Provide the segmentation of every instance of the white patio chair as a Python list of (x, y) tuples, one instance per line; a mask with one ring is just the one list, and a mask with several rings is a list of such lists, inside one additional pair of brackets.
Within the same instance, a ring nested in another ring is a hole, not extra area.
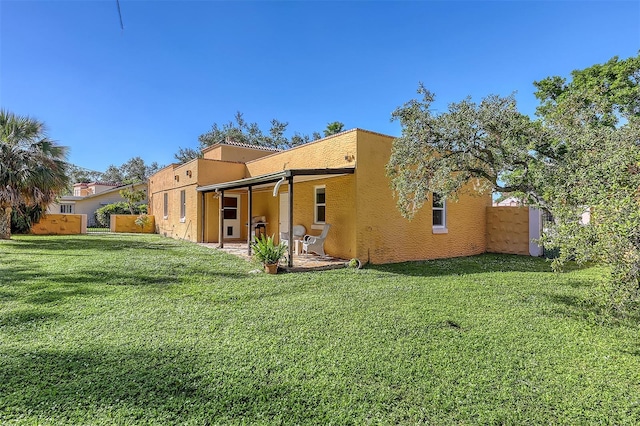
[(303, 254), (307, 254), (310, 252), (315, 253), (321, 256), (325, 256), (324, 247), (324, 243), (331, 225), (326, 223), (323, 228), (322, 232), (319, 236), (305, 235), (303, 239)]
[[(306, 232), (306, 228), (302, 225), (296, 225), (293, 227), (294, 247), (296, 249), (296, 245), (295, 241), (302, 240)], [(289, 240), (289, 233), (287, 232), (280, 232), (280, 242), (288, 246)]]

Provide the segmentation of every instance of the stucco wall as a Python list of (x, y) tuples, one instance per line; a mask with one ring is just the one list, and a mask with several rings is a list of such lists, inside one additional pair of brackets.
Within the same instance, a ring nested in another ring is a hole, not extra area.
[(487, 252), (529, 255), (529, 207), (506, 207), (487, 207)]
[(357, 243), (356, 256), (364, 262), (383, 263), (463, 256), (484, 253), (486, 246), (486, 208), (491, 205), (491, 195), (475, 196), (470, 189), (461, 192), (457, 201), (447, 200), (447, 233), (438, 234), (433, 232), (431, 203), (427, 202), (417, 213), (412, 220), (404, 219), (397, 209), (385, 168), (390, 157), (393, 138), (364, 131), (359, 131), (358, 138), (356, 181), (356, 215), (357, 219), (356, 235)]
[(286, 169), (301, 169), (308, 168), (312, 169), (331, 168), (353, 167), (356, 153), (357, 130), (353, 130), (302, 145), (280, 153), (275, 154), (247, 163), (249, 176), (256, 176), (275, 172)]
[(240, 163), (217, 161), (203, 159), (199, 159), (197, 163), (197, 174), (195, 177), (199, 185), (206, 185), (237, 180), (247, 177), (246, 166)]
[(110, 217), (110, 231), (120, 233), (155, 233), (155, 219), (153, 215), (148, 215), (149, 223), (142, 228), (135, 223), (139, 215), (112, 215)]
[(84, 214), (47, 214), (42, 217), (38, 223), (32, 226), (31, 233), (37, 235), (67, 235), (86, 234), (87, 230), (87, 216)]
[[(150, 178), (149, 183), (150, 200), (149, 205), (149, 213), (155, 217), (156, 232), (165, 236), (193, 241), (202, 241), (202, 215), (198, 213), (201, 209), (202, 203), (202, 194), (195, 189), (199, 186), (245, 178), (246, 168), (244, 164), (202, 159), (196, 159), (182, 165), (172, 165), (161, 170)], [(215, 217), (207, 220), (204, 241), (217, 241), (218, 229), (213, 222), (217, 223), (217, 201), (212, 203), (212, 194), (207, 194), (206, 215), (215, 214)], [(183, 220), (180, 215), (180, 194), (181, 190), (185, 190), (186, 200), (186, 214)], [(164, 216), (164, 193), (168, 193), (168, 214)]]
[(273, 154), (274, 151), (237, 146), (226, 144), (218, 144), (220, 145), (215, 145), (203, 150), (203, 155), (204, 159), (218, 160), (232, 162), (240, 162), (245, 163), (249, 161)]
[[(356, 252), (355, 237), (355, 210), (353, 206), (355, 198), (355, 178), (352, 174), (294, 183), (294, 194), (293, 225), (303, 225), (306, 229), (306, 233), (310, 235), (321, 235), (323, 224), (314, 224), (314, 206), (315, 186), (325, 186), (326, 208), (326, 218), (325, 222), (331, 225), (325, 244), (325, 252), (331, 256), (348, 259), (355, 257)], [(267, 234), (274, 234), (279, 237), (280, 194), (288, 193), (287, 185), (283, 185), (280, 189), (279, 197), (273, 197), (271, 193), (267, 194), (269, 205), (264, 210), (269, 209), (268, 220), (273, 226), (268, 225)]]

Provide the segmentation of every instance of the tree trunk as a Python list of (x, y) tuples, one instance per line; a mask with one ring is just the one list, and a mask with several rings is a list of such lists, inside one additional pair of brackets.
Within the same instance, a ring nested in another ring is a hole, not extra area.
[(0, 207), (0, 239), (3, 239), (7, 240), (11, 238), (11, 217), (12, 207)]

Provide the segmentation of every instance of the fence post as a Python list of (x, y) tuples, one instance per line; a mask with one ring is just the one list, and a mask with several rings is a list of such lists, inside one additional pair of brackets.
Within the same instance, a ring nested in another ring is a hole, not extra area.
[(543, 255), (543, 248), (537, 241), (541, 238), (542, 232), (542, 215), (541, 210), (534, 208), (529, 207), (529, 252), (531, 256), (539, 257)]

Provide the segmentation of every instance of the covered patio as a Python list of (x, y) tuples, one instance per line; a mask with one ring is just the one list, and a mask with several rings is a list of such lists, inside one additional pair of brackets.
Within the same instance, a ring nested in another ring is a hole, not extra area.
[[(335, 259), (330, 256), (321, 256), (297, 253), (298, 243), (295, 238), (294, 231), (294, 191), (295, 183), (305, 182), (353, 174), (355, 170), (352, 166), (348, 168), (301, 169), (289, 169), (281, 171), (233, 181), (201, 186), (196, 189), (202, 198), (202, 206), (206, 205), (205, 198), (207, 194), (214, 193), (218, 200), (218, 243), (203, 243), (207, 245), (214, 245), (218, 248), (225, 249), (234, 254), (244, 254), (247, 258), (251, 257), (251, 244), (253, 237), (251, 230), (254, 213), (253, 202), (254, 190), (270, 191), (274, 198), (278, 197), (281, 186), (286, 185), (288, 196), (288, 219), (285, 223), (286, 216), (281, 219), (285, 224), (284, 230), (279, 226), (279, 232), (287, 236), (288, 249), (287, 268), (291, 270), (298, 268), (325, 268), (335, 267), (339, 264), (343, 265), (347, 261), (343, 259)], [(247, 233), (246, 241), (241, 242), (236, 238), (225, 241), (225, 222), (229, 208), (225, 203), (225, 193), (236, 193), (240, 191), (246, 191)], [(202, 223), (206, 223), (207, 217), (206, 209), (202, 208)], [(201, 241), (205, 241), (204, 226)]]
[[(294, 254), (291, 266), (287, 260), (285, 264), (282, 263), (278, 266), (288, 272), (301, 272), (322, 270), (337, 269), (343, 268), (347, 266), (349, 260), (328, 256), (318, 256), (314, 254)], [(220, 250), (225, 252), (242, 258), (246, 260), (252, 260), (246, 242), (225, 242), (223, 248), (220, 248), (218, 243), (198, 243), (202, 246)]]

